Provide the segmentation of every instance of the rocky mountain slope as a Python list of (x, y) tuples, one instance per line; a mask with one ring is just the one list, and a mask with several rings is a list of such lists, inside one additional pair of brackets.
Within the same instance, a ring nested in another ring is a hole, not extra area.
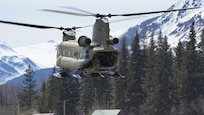
[(168, 42), (172, 45), (170, 46), (175, 47), (177, 44), (179, 40), (184, 41), (186, 41), (189, 32), (189, 28), (193, 21), (194, 23), (195, 21), (195, 29), (199, 38), (200, 34), (200, 33), (204, 26), (204, 10), (203, 3), (204, 5), (204, 0), (179, 0), (178, 2), (172, 5), (169, 9), (174, 9), (194, 7), (200, 7), (200, 8), (192, 10), (186, 10), (174, 12), (167, 13), (163, 13), (159, 16), (149, 19), (145, 21), (140, 24), (133, 27), (129, 28), (130, 29), (119, 38), (126, 38), (127, 42), (127, 46), (131, 44), (136, 32), (140, 33), (141, 37), (144, 34), (146, 34), (147, 38), (152, 38), (150, 37), (154, 36), (155, 40), (160, 30), (161, 30), (163, 35), (167, 36), (169, 39), (169, 41)]
[(4, 42), (0, 41), (0, 84), (2, 84), (18, 76), (23, 74), (25, 69), (30, 65), (34, 70), (38, 70), (39, 68), (36, 64), (27, 57), (26, 57), (22, 55), (20, 55), (17, 53), (9, 46)]

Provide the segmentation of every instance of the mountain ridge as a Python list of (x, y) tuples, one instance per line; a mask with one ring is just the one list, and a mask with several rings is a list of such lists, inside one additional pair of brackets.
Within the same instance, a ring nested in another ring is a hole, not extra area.
[(33, 45), (29, 45), (27, 46), (14, 48), (14, 50), (18, 53), (22, 55), (25, 55), (35, 62), (40, 68), (47, 68), (54, 67), (56, 63), (56, 58), (57, 50), (59, 42), (54, 40), (51, 40), (47, 41), (48, 42)]
[(171, 47), (176, 47), (179, 41), (179, 40), (184, 41), (186, 41), (187, 35), (188, 37), (189, 28), (193, 21), (194, 23), (195, 21), (195, 28), (198, 34), (196, 35), (199, 36), (204, 24), (204, 9), (202, 6), (204, 2), (204, 0), (181, 0), (177, 2), (170, 7), (169, 10), (174, 9), (184, 8), (191, 7), (201, 7), (197, 9), (187, 10), (185, 10), (167, 13), (163, 13), (159, 16), (148, 19), (139, 24), (129, 28), (129, 30), (125, 33), (123, 34), (119, 37), (120, 39), (125, 38), (127, 39), (126, 42), (129, 47), (131, 44), (136, 33), (136, 32), (140, 33), (140, 36), (142, 36), (142, 34), (145, 34), (147, 38), (152, 38), (152, 35), (155, 39), (157, 36), (157, 35), (161, 29), (163, 35), (167, 36), (169, 38), (168, 41), (170, 45), (171, 43)]
[(20, 55), (13, 50), (9, 45), (2, 41), (0, 41), (0, 85), (5, 83), (10, 80), (15, 78), (24, 73), (24, 70), (29, 66), (27, 65), (33, 66), (31, 67), (35, 70), (38, 70), (39, 68), (34, 62), (27, 57)]

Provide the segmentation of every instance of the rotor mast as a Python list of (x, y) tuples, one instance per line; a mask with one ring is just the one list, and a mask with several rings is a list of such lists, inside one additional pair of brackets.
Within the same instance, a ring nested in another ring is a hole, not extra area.
[(108, 45), (107, 42), (109, 38), (109, 30), (110, 32), (109, 26), (108, 19), (104, 17), (102, 18), (97, 18), (93, 28), (93, 32), (92, 39), (94, 43), (100, 44), (104, 46), (105, 47)]

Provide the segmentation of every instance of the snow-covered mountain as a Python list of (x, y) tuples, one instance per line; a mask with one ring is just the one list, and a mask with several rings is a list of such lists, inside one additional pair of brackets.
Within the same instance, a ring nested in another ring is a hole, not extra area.
[(158, 34), (158, 33), (161, 29), (163, 35), (167, 36), (169, 39), (169, 41), (168, 42), (172, 45), (170, 46), (175, 47), (177, 44), (179, 40), (184, 41), (185, 42), (189, 32), (189, 28), (193, 21), (194, 23), (195, 21), (195, 29), (198, 34), (196, 35), (200, 37), (200, 33), (204, 26), (204, 10), (203, 3), (204, 5), (204, 0), (179, 0), (179, 1), (172, 5), (169, 9), (176, 9), (194, 7), (200, 7), (202, 8), (191, 10), (185, 10), (167, 13), (164, 13), (159, 16), (149, 19), (145, 21), (140, 24), (130, 28), (129, 29), (127, 32), (120, 36), (122, 37), (119, 38), (126, 38), (127, 45), (129, 45), (131, 44), (136, 32), (143, 34), (145, 33), (147, 37), (147, 38), (151, 38), (154, 34), (154, 38), (156, 38)]
[[(45, 69), (41, 69), (34, 71), (33, 81), (34, 80), (36, 80), (36, 83), (39, 88), (40, 88), (43, 82), (48, 80), (48, 79), (53, 72), (53, 68), (43, 68)], [(11, 80), (7, 81), (7, 83), (6, 84), (14, 86), (19, 86), (17, 85), (22, 84), (23, 80), (25, 79), (25, 75), (21, 75)]]
[(56, 64), (56, 60), (57, 46), (59, 43), (59, 42), (52, 40), (49, 41), (45, 43), (43, 43), (32, 45), (21, 47), (14, 48), (14, 50), (18, 53), (22, 55), (24, 55), (28, 57), (33, 61), (41, 68), (48, 68), (52, 67), (51, 68), (55, 66)]
[(39, 68), (36, 64), (27, 57), (20, 55), (17, 53), (9, 46), (4, 42), (0, 41), (0, 85), (18, 76), (23, 74), (26, 68), (28, 68), (28, 64), (29, 65), (35, 70), (38, 70)]

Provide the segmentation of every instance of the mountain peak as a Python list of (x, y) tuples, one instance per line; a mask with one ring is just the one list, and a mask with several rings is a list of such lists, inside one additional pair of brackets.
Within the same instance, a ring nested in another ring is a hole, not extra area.
[(184, 10), (173, 12), (167, 13), (163, 13), (159, 16), (152, 18), (142, 22), (142, 23), (131, 28), (126, 33), (121, 36), (121, 38), (125, 38), (128, 39), (126, 43), (129, 45), (131, 44), (136, 32), (144, 34), (145, 32), (147, 37), (147, 38), (151, 38), (153, 35), (155, 39), (156, 38), (159, 31), (161, 30), (163, 35), (167, 36), (169, 41), (168, 41), (171, 46), (171, 47), (175, 47), (178, 43), (179, 40), (184, 41), (185, 41), (187, 37), (189, 32), (189, 28), (193, 21), (194, 23), (195, 21), (195, 29), (198, 34), (196, 35), (200, 37), (200, 33), (203, 28), (204, 22), (204, 8), (202, 8), (203, 2), (204, 4), (204, 0), (180, 0), (172, 5), (169, 9), (191, 8), (194, 7), (201, 7), (201, 8), (188, 10)]
[(0, 78), (0, 85), (18, 76), (23, 74), (25, 70), (28, 66), (29, 65), (31, 65), (32, 66), (34, 70), (38, 70), (40, 68), (28, 58), (21, 55), (20, 55), (13, 50), (9, 45), (2, 41), (0, 41), (0, 75), (1, 73)]
[[(53, 40), (49, 40), (48, 42), (44, 43), (43, 43), (27, 46), (15, 48), (15, 51), (20, 54), (25, 55), (35, 62), (35, 63), (39, 65), (38, 66), (42, 68), (53, 67), (56, 63), (56, 58), (57, 48), (59, 43), (57, 41)], [(37, 54), (39, 55), (36, 55)]]
[(16, 53), (15, 52), (6, 42), (2, 41), (0, 41), (0, 55), (2, 55), (6, 53), (8, 54), (8, 52), (12, 53)]

